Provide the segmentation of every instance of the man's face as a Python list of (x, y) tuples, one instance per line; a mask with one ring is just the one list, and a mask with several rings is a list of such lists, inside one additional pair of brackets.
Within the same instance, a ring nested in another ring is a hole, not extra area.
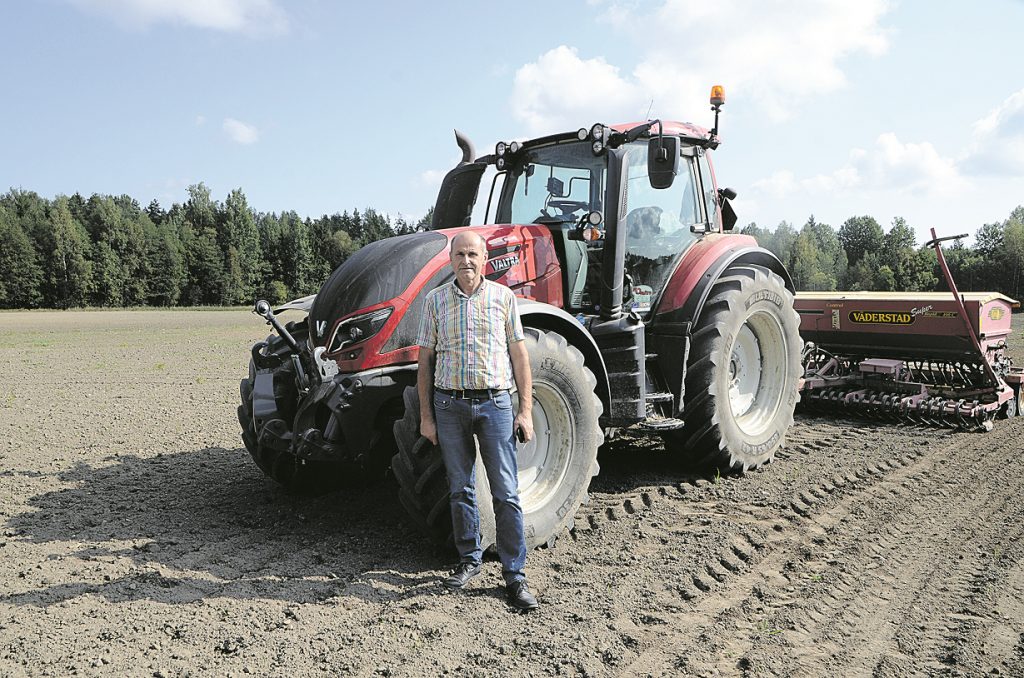
[(453, 240), (450, 258), (451, 264), (456, 277), (464, 291), (472, 291), (480, 282), (486, 259), (484, 244), (482, 240), (474, 234), (461, 234)]

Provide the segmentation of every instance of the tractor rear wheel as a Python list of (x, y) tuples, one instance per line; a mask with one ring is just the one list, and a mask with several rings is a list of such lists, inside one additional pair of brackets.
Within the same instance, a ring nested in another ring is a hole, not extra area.
[[(250, 359), (248, 377), (240, 382), (240, 404), (237, 411), (243, 442), (258, 467), (269, 477), (281, 484), (287, 492), (313, 496), (327, 493), (337, 489), (375, 481), (383, 478), (387, 461), (394, 452), (394, 443), (390, 431), (392, 419), (386, 419), (377, 429), (374, 441), (364, 463), (356, 463), (348, 459), (326, 460), (307, 460), (298, 458), (288, 450), (261, 442), (260, 435), (265, 427), (270, 427), (280, 433), (289, 433), (299, 404), (299, 393), (295, 383), (295, 375), (289, 357), (292, 349), (276, 334), (266, 338), (263, 355), (282, 357), (280, 365), (269, 370), (273, 375), (275, 402), (281, 418), (268, 421), (257, 421), (253, 415), (253, 393), (258, 369)], [(309, 327), (300, 323), (289, 330), (299, 344), (306, 343)]]
[[(531, 548), (552, 543), (563, 531), (572, 527), (576, 510), (585, 499), (591, 478), (598, 473), (597, 451), (604, 438), (598, 420), (603, 407), (595, 394), (596, 378), (584, 364), (583, 355), (558, 334), (526, 327), (526, 346), (530, 359), (534, 392), (533, 419), (535, 435), (531, 442), (517, 444), (520, 501), (523, 511), (527, 546)], [(400, 501), (416, 524), (436, 541), (450, 546), (453, 542), (448, 482), (439, 447), (419, 435), (419, 399), (416, 387), (407, 387), (404, 396), (405, 412), (403, 418), (395, 423), (394, 434), (398, 452), (392, 460), (392, 469), (399, 486)], [(495, 526), (489, 487), (478, 456), (476, 495), (480, 514), (481, 547), (486, 549), (495, 543)]]
[(730, 267), (714, 285), (694, 328), (685, 377), (684, 428), (665, 434), (666, 446), (692, 465), (745, 472), (771, 461), (793, 421), (793, 413), (798, 398), (797, 382), (801, 375), (799, 318), (793, 307), (793, 296), (778, 275), (761, 266), (745, 265)]

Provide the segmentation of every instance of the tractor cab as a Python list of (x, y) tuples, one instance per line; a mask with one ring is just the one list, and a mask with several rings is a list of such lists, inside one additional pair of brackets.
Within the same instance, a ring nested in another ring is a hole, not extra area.
[(460, 137), (465, 159), (446, 176), (434, 214), (434, 228), (468, 224), (477, 189), (488, 165), (498, 170), (487, 197), (486, 224), (542, 224), (551, 232), (562, 268), (563, 308), (573, 314), (596, 315), (608, 320), (630, 312), (648, 319), (684, 253), (706, 233), (730, 229), (734, 222), (726, 194), (716, 190), (706, 151), (718, 146), (717, 129), (709, 131), (689, 124), (652, 120), (645, 123), (610, 126), (598, 123), (588, 129), (521, 142), (498, 142), (493, 153), (471, 162), (471, 146)]

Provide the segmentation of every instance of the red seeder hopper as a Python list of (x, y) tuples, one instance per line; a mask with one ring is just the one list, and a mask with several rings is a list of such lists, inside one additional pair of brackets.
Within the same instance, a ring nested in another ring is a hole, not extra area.
[(801, 406), (807, 409), (847, 409), (878, 418), (904, 420), (969, 429), (991, 430), (995, 416), (1015, 416), (1020, 408), (1022, 368), (1014, 367), (1006, 353), (1007, 339), (1011, 331), (1011, 311), (1019, 303), (999, 293), (958, 293), (938, 243), (961, 236), (937, 239), (933, 228), (928, 246), (933, 246), (951, 292), (933, 293), (862, 292), (800, 292), (794, 302), (801, 319), (800, 333), (805, 343), (803, 358), (805, 373), (801, 388)]

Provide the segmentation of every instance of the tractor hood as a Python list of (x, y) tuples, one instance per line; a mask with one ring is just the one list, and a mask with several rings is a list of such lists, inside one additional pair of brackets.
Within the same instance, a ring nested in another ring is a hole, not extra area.
[(447, 246), (448, 239), (444, 234), (430, 231), (389, 238), (368, 244), (356, 252), (333, 272), (317, 294), (309, 313), (310, 326), (313, 331), (313, 344), (320, 346), (328, 345), (338, 321), (357, 312), (396, 298), (403, 293), (427, 264)]

